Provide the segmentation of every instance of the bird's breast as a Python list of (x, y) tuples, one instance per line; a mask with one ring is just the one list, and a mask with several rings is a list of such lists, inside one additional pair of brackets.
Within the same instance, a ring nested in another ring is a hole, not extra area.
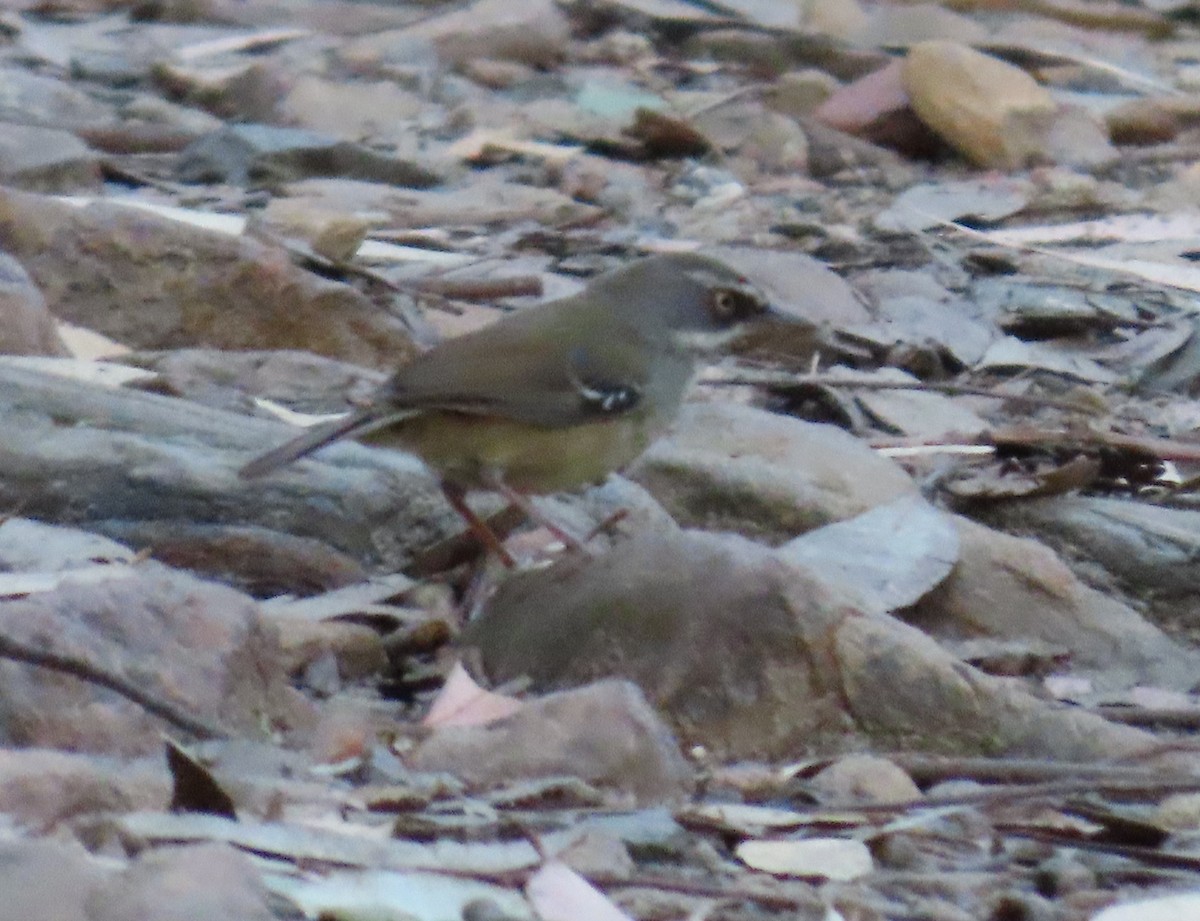
[(486, 486), (488, 477), (498, 475), (512, 488), (530, 493), (551, 493), (597, 482), (637, 458), (664, 429), (663, 421), (646, 413), (633, 413), (562, 428), (546, 428), (498, 418), (443, 411), (426, 411), (364, 438), (365, 442), (403, 449), (415, 454), (444, 478), (467, 487)]

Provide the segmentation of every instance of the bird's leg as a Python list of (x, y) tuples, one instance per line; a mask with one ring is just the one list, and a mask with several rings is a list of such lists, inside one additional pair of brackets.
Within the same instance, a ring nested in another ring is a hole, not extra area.
[(628, 517), (630, 513), (628, 508), (620, 508), (609, 515), (592, 529), (584, 539), (584, 543), (589, 543), (601, 535), (610, 534), (617, 525)]
[(471, 509), (465, 500), (465, 492), (460, 486), (443, 480), (440, 484), (444, 495), (448, 502), (466, 523), (471, 531), (483, 545), (497, 556), (506, 567), (514, 569), (516, 562), (499, 538), (486, 522)]
[(489, 477), (488, 485), (497, 491), (511, 504), (517, 507), (532, 521), (547, 530), (554, 537), (572, 551), (582, 551), (585, 544), (541, 512), (526, 495), (508, 485), (498, 476)]

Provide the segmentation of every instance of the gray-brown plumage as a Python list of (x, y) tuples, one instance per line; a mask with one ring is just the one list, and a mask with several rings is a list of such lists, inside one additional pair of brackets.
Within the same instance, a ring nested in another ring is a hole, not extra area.
[(737, 273), (714, 259), (694, 254), (671, 254), (646, 258), (596, 278), (578, 294), (510, 315), (483, 329), (442, 343), (403, 367), (375, 393), (369, 404), (341, 419), (318, 426), (247, 464), (240, 474), (256, 478), (345, 437), (416, 453), (460, 496), (463, 490), (502, 484), (518, 492), (549, 493), (597, 481), (636, 458), (676, 417), (699, 357), (770, 311), (766, 299)]

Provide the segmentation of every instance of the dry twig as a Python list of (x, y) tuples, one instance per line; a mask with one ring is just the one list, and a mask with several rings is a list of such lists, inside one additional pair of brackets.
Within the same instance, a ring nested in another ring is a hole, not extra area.
[(157, 697), (124, 676), (82, 659), (34, 647), (0, 634), (0, 657), (71, 675), (83, 681), (111, 690), (178, 729), (201, 739), (229, 738), (229, 733), (219, 726), (207, 722), (186, 712), (167, 701)]
[(742, 371), (726, 378), (706, 380), (705, 384), (719, 386), (747, 385), (766, 386), (782, 392), (811, 386), (879, 391), (915, 391), (978, 396), (1010, 402), (1016, 405), (1057, 408), (1075, 412), (1094, 414), (1097, 408), (1076, 401), (1033, 395), (1007, 393), (986, 387), (945, 382), (860, 380), (825, 374), (787, 374), (776, 372), (760, 372)]

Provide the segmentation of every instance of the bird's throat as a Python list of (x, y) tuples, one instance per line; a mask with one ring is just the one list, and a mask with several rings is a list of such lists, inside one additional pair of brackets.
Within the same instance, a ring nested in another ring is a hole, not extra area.
[(740, 325), (718, 330), (686, 330), (673, 333), (674, 342), (681, 351), (694, 355), (706, 355), (720, 350), (731, 342), (739, 338), (743, 331)]

